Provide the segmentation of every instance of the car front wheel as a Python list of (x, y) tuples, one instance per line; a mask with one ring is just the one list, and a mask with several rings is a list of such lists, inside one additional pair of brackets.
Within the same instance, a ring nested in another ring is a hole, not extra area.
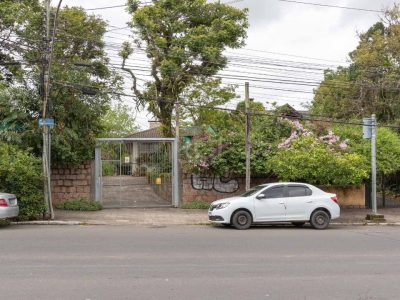
[(243, 210), (238, 210), (240, 211), (235, 212), (232, 218), (232, 224), (236, 229), (243, 230), (250, 228), (250, 227), (252, 223), (252, 218), (251, 214), (247, 211)]
[(313, 228), (316, 229), (320, 230), (325, 229), (329, 226), (330, 221), (330, 217), (328, 213), (322, 210), (318, 210), (314, 212), (313, 212), (310, 219), (310, 223)]

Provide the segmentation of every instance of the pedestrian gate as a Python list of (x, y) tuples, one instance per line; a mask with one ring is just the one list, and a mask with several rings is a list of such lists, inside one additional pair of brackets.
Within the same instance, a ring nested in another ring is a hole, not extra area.
[(96, 186), (95, 195), (96, 201), (100, 202), (106, 208), (135, 207), (159, 207), (178, 206), (178, 185), (177, 148), (175, 139), (171, 138), (107, 138), (103, 139), (98, 139), (95, 154), (95, 166)]

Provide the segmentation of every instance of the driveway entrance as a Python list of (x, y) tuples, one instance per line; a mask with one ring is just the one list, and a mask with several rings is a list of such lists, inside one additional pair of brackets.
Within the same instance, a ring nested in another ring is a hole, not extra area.
[(96, 201), (100, 202), (105, 208), (134, 207), (159, 207), (178, 206), (177, 153), (175, 139), (171, 138), (144, 139), (140, 138), (123, 138), (119, 139), (98, 139), (97, 142), (95, 162), (96, 190)]

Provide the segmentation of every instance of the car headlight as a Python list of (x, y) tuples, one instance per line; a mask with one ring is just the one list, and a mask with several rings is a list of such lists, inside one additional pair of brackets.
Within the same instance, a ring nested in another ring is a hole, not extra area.
[(224, 203), (221, 203), (216, 205), (215, 208), (216, 209), (222, 209), (227, 207), (230, 203), (228, 202)]

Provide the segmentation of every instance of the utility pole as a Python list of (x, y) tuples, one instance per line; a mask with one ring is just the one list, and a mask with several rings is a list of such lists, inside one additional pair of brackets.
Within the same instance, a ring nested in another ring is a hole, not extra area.
[[(384, 215), (378, 214), (377, 209), (376, 186), (376, 118), (375, 114), (372, 114), (370, 119), (363, 120), (364, 124), (364, 137), (371, 138), (371, 198), (372, 214), (368, 214), (366, 218), (367, 220), (375, 222), (385, 222)], [(365, 126), (369, 124), (369, 129)]]
[[(42, 155), (43, 165), (44, 187), (44, 199), (46, 207), (46, 218), (54, 219), (54, 213), (52, 205), (51, 184), (51, 172), (50, 159), (51, 147), (50, 143), (51, 139), (50, 134), (50, 129), (48, 125), (44, 122), (42, 126), (43, 130), (43, 146)], [(48, 110), (49, 87), (50, 75), (49, 77), (50, 47), (50, 11), (51, 9), (50, 4), (51, 0), (45, 0), (46, 12), (46, 34), (44, 51), (43, 70), (43, 106), (42, 119), (45, 120), (47, 116)]]
[(376, 188), (376, 118), (375, 114), (372, 114), (371, 119), (371, 176), (372, 186), (371, 191), (372, 211), (373, 215), (377, 215), (377, 209)]
[(176, 169), (174, 179), (174, 186), (176, 195), (174, 201), (175, 199), (175, 206), (179, 206), (181, 203), (180, 194), (181, 196), (181, 175), (182, 177), (181, 170), (180, 149), (180, 103), (179, 99), (176, 99), (175, 106), (175, 149), (176, 163), (174, 163), (174, 168)]
[(251, 179), (251, 166), (250, 157), (251, 151), (250, 134), (251, 126), (250, 122), (249, 105), (250, 100), (249, 93), (249, 82), (245, 82), (245, 114), (246, 120), (245, 137), (245, 141), (246, 163), (246, 182), (245, 187), (246, 191), (250, 189)]

